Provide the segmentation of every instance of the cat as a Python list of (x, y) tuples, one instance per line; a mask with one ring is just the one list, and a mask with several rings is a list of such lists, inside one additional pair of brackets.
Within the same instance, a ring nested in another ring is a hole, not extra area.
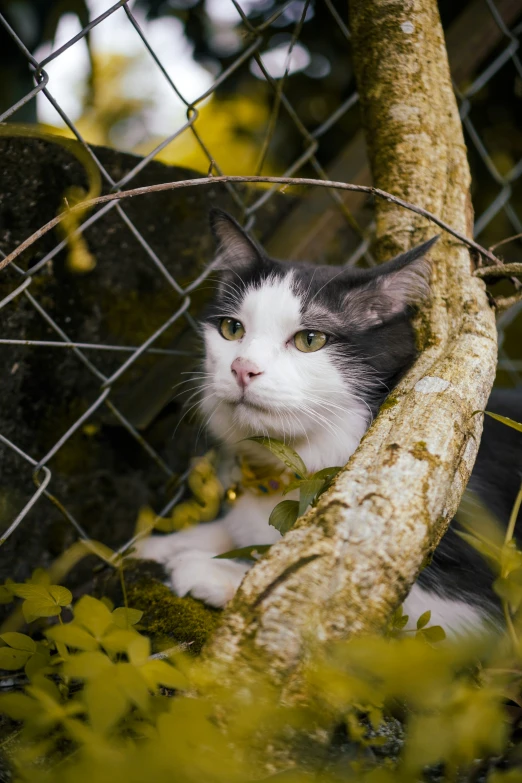
[[(219, 251), (214, 266), (219, 279), (214, 300), (201, 325), (206, 357), (200, 379), (200, 409), (210, 433), (221, 445), (220, 478), (226, 487), (241, 480), (238, 460), (262, 469), (278, 464), (266, 448), (245, 439), (255, 435), (267, 435), (286, 442), (299, 453), (310, 471), (347, 463), (383, 402), (416, 357), (415, 336), (411, 321), (415, 309), (430, 294), (430, 265), (428, 254), (437, 236), (377, 267), (364, 269), (283, 262), (269, 257), (229, 214), (219, 210), (211, 211), (211, 226)], [(260, 495), (246, 489), (220, 519), (165, 536), (151, 536), (138, 544), (138, 556), (162, 562), (168, 575), (168, 584), (180, 597), (189, 594), (212, 606), (221, 608), (232, 598), (251, 564), (241, 560), (213, 559), (217, 555), (240, 547), (275, 543), (281, 536), (267, 521), (273, 508), (282, 498), (281, 494)], [(499, 612), (491, 586), (494, 577), (484, 560), (450, 528), (406, 599), (404, 611), (414, 619), (431, 609), (431, 622), (456, 633), (475, 628)], [(520, 482), (522, 437), (494, 421), (487, 423), (471, 486), (500, 519), (506, 522)], [(502, 394), (491, 402), (493, 408), (512, 411), (513, 403), (522, 409), (517, 396)], [(500, 439), (500, 454), (490, 443)]]

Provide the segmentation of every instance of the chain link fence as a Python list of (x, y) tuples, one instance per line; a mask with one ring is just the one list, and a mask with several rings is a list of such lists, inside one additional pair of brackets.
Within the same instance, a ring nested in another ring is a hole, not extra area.
[[(209, 170), (224, 175), (219, 163), (219, 137), (210, 148), (203, 140), (201, 107), (223, 84), (253, 63), (273, 94), (271, 114), (264, 137), (259, 140), (259, 168), (251, 174), (260, 172), (279, 122), (292, 127), (291, 138), (301, 140), (291, 148), (292, 159), (280, 176), (295, 176), (312, 171), (317, 178), (345, 179), (367, 184), (368, 174), (361, 162), (361, 142), (356, 119), (352, 123), (355, 129), (338, 161), (324, 167), (328, 156), (322, 154), (331, 132), (352, 111), (357, 119), (358, 96), (353, 87), (326, 118), (314, 127), (302, 121), (285, 88), (292, 77), (291, 54), (314, 7), (310, 0), (289, 0), (278, 4), (254, 23), (248, 8), (235, 0), (221, 0), (234, 4), (242, 32), (243, 49), (197, 99), (189, 102), (162, 63), (162, 52), (153, 50), (129, 0), (120, 0), (44, 59), (38, 62), (24, 43), (22, 31), (16, 29), (0, 14), (0, 23), (25, 57), (36, 86), (11, 107), (1, 107), (0, 121), (16, 121), (17, 112), (40, 93), (49, 101), (100, 173), (107, 192), (127, 189), (169, 144), (182, 135), (191, 135), (208, 161)], [(189, 284), (182, 285), (130, 216), (126, 203), (114, 201), (94, 211), (77, 229), (78, 234), (88, 234), (110, 211), (122, 222), (140, 252), (144, 251), (151, 269), (172, 292), (172, 314), (139, 345), (76, 342), (48, 311), (44, 297), (39, 296), (39, 277), (45, 275), (50, 263), (67, 246), (64, 238), (28, 269), (14, 262), (0, 274), (9, 277), (10, 291), (0, 303), (0, 315), (24, 298), (52, 331), (54, 339), (38, 340), (6, 338), (0, 334), (1, 375), (14, 372), (8, 349), (23, 344), (25, 351), (69, 350), (75, 361), (83, 364), (99, 389), (96, 398), (65, 431), (56, 432), (55, 441), (46, 453), (30, 452), (0, 432), (0, 447), (15, 453), (31, 494), (9, 521), (0, 543), (12, 536), (31, 537), (35, 506), (51, 502), (70, 523), (79, 537), (88, 540), (90, 534), (55, 493), (56, 467), (50, 465), (71, 438), (107, 409), (162, 474), (165, 485), (176, 486), (164, 507), (155, 509), (161, 517), (166, 516), (182, 495), (184, 476), (175, 475), (165, 455), (144, 436), (119, 406), (113, 392), (115, 385), (142, 356), (177, 357), (186, 353), (182, 346), (158, 347), (158, 339), (182, 319), (189, 330), (197, 329), (190, 307), (207, 274), (198, 274)], [(51, 62), (58, 62), (67, 50), (114, 14), (124, 16), (171, 90), (173, 100), (184, 102), (187, 119), (120, 178), (113, 177), (98, 150), (87, 142), (53, 95), (53, 84), (46, 71)], [(464, 10), (462, 19), (472, 19), (475, 6), (481, 6), (486, 41), (475, 47), (464, 67), (459, 52), (462, 21), (457, 20), (447, 32), (451, 65), (458, 73), (458, 97), (474, 174), (482, 167), (479, 179), (490, 184), (477, 195), (475, 235), (482, 244), (522, 232), (522, 221), (517, 210), (522, 186), (522, 148), (519, 161), (505, 170), (491, 151), (481, 121), (488, 106), (487, 91), (502, 81), (514, 84), (514, 101), (522, 94), (522, 66), (518, 52), (522, 23), (510, 27), (522, 10), (510, 4), (507, 22), (502, 1), (478, 0)], [(372, 226), (369, 206), (360, 200), (355, 204), (335, 190), (321, 191), (321, 202), (315, 207), (329, 216), (329, 225), (351, 233), (347, 264), (374, 263), (369, 250)], [(290, 8), (296, 19), (282, 77), (272, 78), (262, 57), (269, 36)], [(228, 183), (226, 188), (249, 230), (256, 228), (256, 221), (270, 202), (279, 197), (279, 186), (247, 191)], [(512, 384), (522, 384), (522, 352), (507, 344), (521, 307), (514, 307), (499, 319), (501, 341), (500, 367)], [(332, 0), (315, 0), (326, 7), (332, 35), (344, 38), (349, 53), (350, 37), (346, 16)], [(294, 214), (291, 210), (287, 221), (306, 220), (306, 204), (316, 196), (312, 193), (301, 202), (296, 200)], [(98, 358), (109, 353), (122, 359), (111, 373), (101, 370)], [(128, 520), (128, 538), (119, 542), (120, 553), (131, 545), (135, 517)], [(300, 255), (300, 248), (286, 246), (287, 255)], [(125, 263), (133, 263), (131, 250)], [(312, 252), (317, 260), (322, 252)]]

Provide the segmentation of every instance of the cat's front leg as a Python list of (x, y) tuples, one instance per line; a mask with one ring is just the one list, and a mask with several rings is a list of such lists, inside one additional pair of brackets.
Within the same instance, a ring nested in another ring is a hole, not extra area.
[(154, 535), (137, 542), (135, 548), (138, 557), (157, 561), (166, 564), (182, 551), (187, 550), (194, 550), (221, 553), (228, 551), (234, 547), (234, 541), (223, 519), (209, 523), (203, 523), (168, 535)]
[(221, 608), (232, 598), (250, 566), (233, 560), (214, 560), (215, 555), (231, 550), (235, 545), (223, 519), (212, 523), (204, 523), (173, 534), (158, 536), (152, 536), (138, 543), (136, 547), (138, 556), (144, 559), (154, 560), (163, 564), (168, 575), (167, 584), (180, 597), (189, 594), (212, 606)]

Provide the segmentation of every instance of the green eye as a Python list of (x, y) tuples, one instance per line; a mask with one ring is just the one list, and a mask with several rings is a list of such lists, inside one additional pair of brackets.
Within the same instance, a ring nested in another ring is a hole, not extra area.
[(223, 318), (220, 322), (219, 329), (222, 336), (226, 339), (231, 341), (241, 339), (245, 332), (245, 330), (241, 322), (232, 318)]
[(321, 331), (303, 330), (294, 335), (294, 342), (297, 349), (302, 352), (314, 352), (320, 350), (327, 343), (327, 335)]

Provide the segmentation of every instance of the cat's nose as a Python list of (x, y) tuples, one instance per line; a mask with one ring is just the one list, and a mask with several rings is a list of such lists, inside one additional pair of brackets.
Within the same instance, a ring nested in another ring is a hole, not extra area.
[(239, 357), (234, 360), (231, 366), (231, 371), (239, 386), (243, 389), (247, 387), (255, 378), (261, 375), (263, 371), (258, 368), (259, 367), (249, 360)]

